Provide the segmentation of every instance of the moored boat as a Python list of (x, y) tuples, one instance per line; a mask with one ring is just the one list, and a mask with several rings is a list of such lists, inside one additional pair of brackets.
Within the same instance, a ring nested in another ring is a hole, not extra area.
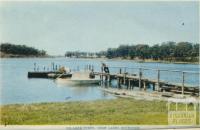
[(90, 71), (78, 71), (80, 72), (76, 72), (72, 73), (72, 76), (70, 77), (58, 77), (56, 80), (57, 83), (72, 85), (79, 85), (94, 84), (98, 84), (100, 83), (100, 79), (95, 77), (95, 75)]

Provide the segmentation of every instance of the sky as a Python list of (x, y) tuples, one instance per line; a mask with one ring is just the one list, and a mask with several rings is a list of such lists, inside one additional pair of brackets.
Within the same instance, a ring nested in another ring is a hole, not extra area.
[(169, 41), (176, 41), (174, 42), (186, 41), (195, 43), (199, 43), (199, 7), (198, 2), (123, 2), (69, 2), (0, 2), (0, 43), (9, 42), (15, 44), (22, 44), (40, 49), (45, 49), (49, 55), (62, 55), (67, 51), (85, 51), (94, 52), (103, 50), (107, 50), (107, 48), (113, 48), (123, 44), (127, 44), (131, 45), (138, 44), (146, 44), (151, 45)]

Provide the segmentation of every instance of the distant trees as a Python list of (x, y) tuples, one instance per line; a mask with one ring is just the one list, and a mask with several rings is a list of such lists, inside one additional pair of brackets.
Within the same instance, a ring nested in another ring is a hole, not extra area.
[(105, 53), (107, 58), (111, 58), (118, 57), (117, 53), (115, 52), (117, 52), (116, 49), (112, 48), (114, 49), (110, 48), (109, 48), (106, 53)]
[(95, 53), (98, 58), (100, 58), (106, 55), (106, 51), (99, 51), (101, 52), (97, 52)]
[(178, 43), (171, 41), (167, 42), (163, 42), (162, 44), (156, 44), (152, 46), (147, 45), (147, 44), (127, 45), (120, 45), (119, 47), (115, 48), (109, 48), (105, 51), (103, 51), (95, 53), (81, 52), (77, 51), (73, 52), (74, 51), (68, 52), (66, 52), (65, 55), (66, 57), (89, 58), (101, 57), (114, 58), (134, 59), (144, 59), (142, 60), (148, 59), (157, 60), (176, 61), (196, 62), (199, 60), (199, 45), (198, 43), (182, 42), (178, 42)]
[(69, 57), (82, 58), (89, 58), (87, 57), (92, 58), (100, 57), (100, 54), (96, 53), (90, 53), (92, 52), (88, 53), (90, 52), (86, 52), (72, 51), (68, 51), (65, 53), (65, 57)]
[(69, 52), (71, 51), (65, 53), (65, 57), (77, 57), (82, 54), (78, 52)]
[(106, 57), (109, 58), (115, 58), (117, 57), (135, 59), (133, 58), (146, 59), (160, 60), (179, 61), (198, 61), (199, 53), (199, 44), (195, 44), (187, 42), (182, 42), (176, 43), (171, 41), (169, 42), (165, 42), (160, 45), (158, 44), (156, 44), (152, 46), (150, 46), (146, 44), (128, 45), (121, 45), (117, 48), (109, 48), (106, 53)]
[(199, 57), (199, 50), (200, 52), (199, 48), (199, 44), (194, 44), (192, 50), (191, 56), (194, 57)]
[(158, 45), (159, 53), (158, 51), (159, 55), (158, 59), (164, 60), (162, 59), (168, 60), (172, 60), (174, 56), (174, 54), (176, 47), (176, 43), (174, 42), (165, 42), (167, 43), (162, 43), (159, 47)]
[(7, 54), (19, 55), (34, 56), (44, 56), (46, 55), (46, 51), (42, 50), (39, 50), (32, 47), (29, 47), (25, 45), (16, 45), (8, 43), (4, 43), (0, 44), (0, 51)]

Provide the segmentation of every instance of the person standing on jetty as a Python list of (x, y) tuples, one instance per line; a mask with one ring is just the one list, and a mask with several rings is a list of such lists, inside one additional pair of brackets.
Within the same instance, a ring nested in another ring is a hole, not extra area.
[[(104, 63), (102, 63), (102, 68), (101, 66), (102, 71), (103, 73), (103, 71), (108, 74), (109, 74), (109, 70), (108, 66)], [(105, 79), (106, 81), (108, 78), (108, 76), (106, 76)]]

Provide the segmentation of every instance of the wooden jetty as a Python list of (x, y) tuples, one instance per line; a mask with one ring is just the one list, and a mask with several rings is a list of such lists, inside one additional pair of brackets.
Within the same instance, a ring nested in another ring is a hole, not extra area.
[[(34, 65), (33, 71), (29, 71), (27, 76), (29, 77), (27, 78), (54, 78), (54, 79), (58, 77), (63, 78), (68, 78), (72, 77), (72, 74), (69, 72), (61, 72), (60, 69), (61, 69), (65, 66), (57, 65), (53, 62), (52, 62), (50, 67), (45, 67), (47, 66), (39, 67), (35, 62)], [(94, 70), (94, 66), (92, 65), (86, 65), (84, 68), (85, 71), (90, 71)], [(79, 71), (79, 66), (77, 66), (76, 71)]]
[(48, 72), (38, 72), (32, 71), (34, 72), (28, 72), (28, 78), (48, 78), (48, 74), (53, 73), (55, 73), (50, 71)]
[[(128, 90), (132, 90), (136, 87), (138, 87), (140, 91), (145, 91), (150, 87), (154, 88), (151, 90), (158, 92), (163, 92), (163, 96), (170, 97), (172, 93), (186, 95), (199, 96), (199, 84), (197, 85), (186, 84), (186, 74), (194, 74), (198, 76), (198, 79), (200, 74), (199, 72), (189, 71), (171, 70), (161, 69), (143, 68), (139, 68), (119, 67), (108, 67), (111, 69), (117, 69), (117, 71), (109, 73), (105, 73), (101, 67), (101, 71), (94, 71), (94, 66), (92, 65), (87, 65), (86, 67), (85, 65), (85, 70), (90, 70), (95, 76), (99, 76), (101, 80), (101, 83), (108, 82), (110, 83), (113, 80), (117, 80), (118, 84), (118, 88), (122, 88), (122, 86), (126, 88)], [(49, 78), (49, 74), (55, 75), (50, 78), (56, 78), (59, 76), (70, 77), (73, 75), (71, 74), (65, 74), (65, 75), (58, 71), (60, 67), (60, 65), (55, 65), (52, 61), (51, 70), (52, 71), (48, 71), (50, 69), (46, 68), (47, 72), (46, 70), (45, 72), (45, 67), (43, 67), (43, 71), (39, 71), (39, 67), (36, 66), (36, 63), (34, 63), (34, 71), (30, 72), (28, 72), (28, 77), (31, 78)], [(166, 81), (160, 78), (161, 76), (161, 72), (178, 72), (180, 76), (182, 82), (178, 83), (177, 83)], [(156, 78), (152, 79), (144, 76), (144, 71), (148, 71), (146, 70), (154, 71), (154, 74), (156, 74)], [(126, 71), (129, 70), (134, 70), (133, 72), (131, 71)], [(133, 73), (136, 72), (138, 73)]]
[(50, 67), (51, 68), (47, 67), (44, 66), (40, 68), (35, 62), (34, 65), (34, 71), (29, 71), (28, 74), (28, 78), (55, 78), (59, 77), (64, 78), (70, 77), (73, 75), (69, 73), (64, 73), (58, 70), (61, 68), (61, 65), (57, 65), (53, 62), (52, 62)]
[(39, 72), (37, 70), (36, 72), (34, 71), (32, 72), (28, 72), (28, 78), (55, 78), (59, 77), (63, 78), (66, 77), (64, 78), (69, 77), (73, 76), (71, 75), (73, 74), (64, 74), (58, 71), (43, 71)]
[[(162, 92), (167, 95), (163, 95), (165, 96), (169, 96), (170, 98), (170, 94), (167, 94), (165, 93), (169, 92), (169, 93), (173, 93), (185, 95), (199, 96), (199, 85), (193, 86), (195, 85), (186, 84), (185, 81), (185, 74), (188, 73), (197, 74), (199, 77), (199, 72), (188, 71), (170, 70), (151, 69), (147, 68), (131, 68), (134, 69), (139, 69), (138, 74), (129, 73), (125, 71), (122, 74), (122, 68), (118, 67), (114, 67), (117, 68), (119, 68), (119, 73), (104, 73), (102, 68), (101, 72), (94, 72), (94, 75), (99, 76), (102, 82), (110, 82), (113, 80), (117, 80), (118, 82), (118, 88), (121, 88), (122, 84), (124, 87), (125, 85), (127, 90), (131, 90), (135, 88), (133, 87), (139, 87), (139, 90), (146, 91), (149, 86), (153, 86), (153, 91)], [(166, 81), (160, 80), (160, 72), (162, 71), (166, 71), (177, 72), (182, 73), (181, 78), (182, 76), (182, 83), (171, 83)], [(143, 75), (143, 70), (151, 70), (156, 71), (157, 75), (157, 79), (155, 79), (145, 78)], [(124, 67), (124, 70), (128, 69), (126, 68), (128, 67)]]

